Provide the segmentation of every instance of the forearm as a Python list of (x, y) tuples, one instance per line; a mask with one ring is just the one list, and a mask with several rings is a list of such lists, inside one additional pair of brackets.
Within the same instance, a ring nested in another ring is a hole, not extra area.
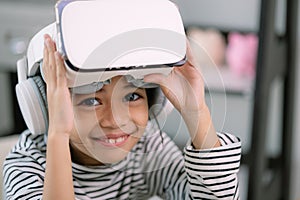
[(45, 181), (44, 186), (43, 199), (48, 200), (55, 200), (60, 199), (69, 200), (75, 200), (74, 193), (72, 173), (72, 165), (69, 144), (69, 136), (62, 134), (49, 134), (47, 144), (46, 166)]
[(195, 112), (187, 111), (182, 113), (182, 115), (184, 119), (190, 134), (193, 146), (197, 149), (207, 149), (215, 147), (221, 146), (220, 142), (215, 130), (208, 107), (206, 107), (200, 112)]

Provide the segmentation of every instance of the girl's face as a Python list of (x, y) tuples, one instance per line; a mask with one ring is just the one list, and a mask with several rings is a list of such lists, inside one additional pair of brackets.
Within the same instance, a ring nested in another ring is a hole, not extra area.
[(74, 122), (75, 126), (70, 138), (70, 142), (73, 161), (84, 165), (98, 165), (104, 163), (115, 163), (125, 158), (128, 153), (138, 141), (144, 132), (148, 121), (148, 106), (146, 93), (145, 89), (135, 87), (126, 81), (125, 77), (119, 76), (113, 78), (110, 84), (106, 85), (99, 91), (94, 94), (83, 94), (85, 95), (74, 94), (72, 98), (74, 110)]

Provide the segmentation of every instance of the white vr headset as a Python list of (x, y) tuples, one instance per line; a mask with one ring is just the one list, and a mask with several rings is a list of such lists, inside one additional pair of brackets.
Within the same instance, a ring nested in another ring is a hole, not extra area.
[[(29, 43), (27, 55), (17, 63), (19, 83), (16, 87), (17, 96), (22, 113), (28, 128), (33, 132), (45, 132), (47, 124), (46, 94), (41, 80), (35, 76), (41, 73), (41, 65), (43, 58), (44, 34), (49, 34), (56, 43), (57, 49), (64, 57), (66, 69), (68, 87), (79, 93), (91, 93), (101, 89), (104, 83), (108, 81), (113, 77), (119, 75), (125, 75), (129, 81), (139, 87), (153, 87), (143, 83), (143, 77), (148, 74), (157, 73), (169, 74), (174, 66), (182, 66), (186, 60), (186, 38), (183, 23), (179, 11), (175, 4), (168, 0), (61, 0), (55, 5), (56, 22), (49, 25), (36, 34)], [(40, 111), (37, 111), (36, 104), (44, 102)], [(39, 122), (44, 117), (44, 123)]]
[(162, 73), (167, 74), (171, 71), (173, 66), (181, 65), (185, 62), (186, 46), (186, 39), (183, 25), (181, 17), (177, 7), (173, 3), (168, 0), (97, 0), (91, 1), (87, 0), (66, 0), (56, 3), (56, 23), (49, 25), (33, 37), (29, 45), (27, 54), (28, 70), (28, 77), (35, 74), (43, 57), (43, 35), (46, 33), (50, 34), (57, 43), (57, 47), (65, 58), (67, 72), (68, 84), (69, 88), (107, 80), (116, 75), (130, 75), (137, 79), (142, 79), (146, 74), (155, 73)]

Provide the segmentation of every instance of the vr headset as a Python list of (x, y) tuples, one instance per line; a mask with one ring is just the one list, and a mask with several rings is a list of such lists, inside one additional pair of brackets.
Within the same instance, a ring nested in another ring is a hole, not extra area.
[(42, 67), (44, 40), (44, 34), (49, 34), (56, 43), (58, 51), (62, 54), (65, 63), (68, 87), (74, 92), (81, 93), (94, 93), (113, 77), (119, 75), (125, 75), (128, 81), (139, 87), (153, 87), (153, 85), (143, 82), (143, 77), (148, 74), (156, 73), (169, 74), (173, 68), (184, 64), (186, 60), (186, 38), (183, 23), (179, 11), (175, 4), (168, 0), (61, 0), (55, 6), (56, 22), (49, 25), (36, 34), (32, 39), (29, 44), (26, 56), (17, 62), (17, 67), (19, 83), (16, 87), (17, 96), (21, 111), (28, 127), (32, 133), (44, 133), (48, 124), (45, 86), (42, 77)]

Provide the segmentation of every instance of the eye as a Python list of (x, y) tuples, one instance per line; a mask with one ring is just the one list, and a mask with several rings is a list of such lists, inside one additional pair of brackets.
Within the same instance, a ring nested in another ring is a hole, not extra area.
[(128, 94), (125, 96), (123, 101), (126, 102), (135, 101), (141, 98), (142, 97), (138, 94), (136, 93), (132, 93)]
[(87, 106), (91, 107), (89, 106), (97, 106), (101, 104), (100, 100), (97, 98), (89, 98), (87, 99), (86, 99), (80, 102), (79, 105)]

